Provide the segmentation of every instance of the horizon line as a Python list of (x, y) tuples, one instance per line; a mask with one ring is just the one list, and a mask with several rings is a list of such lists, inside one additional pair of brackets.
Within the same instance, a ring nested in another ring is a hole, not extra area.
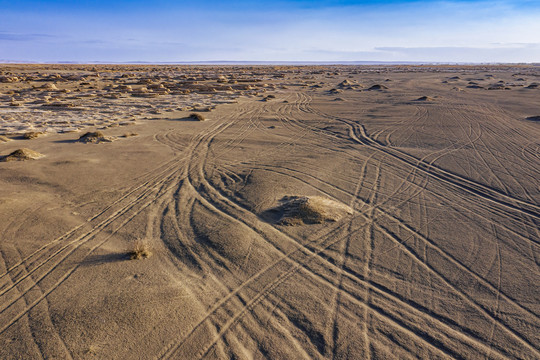
[(0, 65), (18, 64), (37, 65), (132, 65), (525, 65), (540, 66), (540, 62), (460, 62), (430, 61), (251, 61), (247, 60), (243, 61), (225, 60), (193, 61), (121, 61), (39, 61), (10, 60), (0, 59)]

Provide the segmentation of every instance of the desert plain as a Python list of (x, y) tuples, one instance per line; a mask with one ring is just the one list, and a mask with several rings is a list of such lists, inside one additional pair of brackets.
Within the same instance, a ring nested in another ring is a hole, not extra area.
[(540, 65), (287, 66), (55, 65), (8, 64), (0, 66), (0, 205), (0, 359), (540, 359)]

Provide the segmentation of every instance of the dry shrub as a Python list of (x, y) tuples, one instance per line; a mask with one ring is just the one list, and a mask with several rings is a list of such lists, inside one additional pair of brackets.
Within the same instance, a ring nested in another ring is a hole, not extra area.
[(385, 90), (389, 88), (385, 86), (380, 84), (376, 84), (372, 86), (367, 90), (373, 91), (374, 90)]
[(198, 113), (192, 113), (189, 115), (189, 119), (190, 118), (194, 120), (200, 121), (204, 121), (207, 119), (204, 116)]
[(140, 134), (136, 133), (130, 132), (132, 133), (127, 133), (121, 136), (125, 138), (130, 137), (138, 136)]
[(152, 254), (150, 247), (147, 242), (146, 242), (142, 240), (137, 240), (134, 244), (133, 248), (132, 249), (128, 251), (129, 256), (131, 260), (138, 260), (142, 259), (149, 258)]
[(37, 138), (42, 135), (43, 135), (43, 132), (27, 132), (23, 134), (23, 138), (26, 139), (33, 139)]

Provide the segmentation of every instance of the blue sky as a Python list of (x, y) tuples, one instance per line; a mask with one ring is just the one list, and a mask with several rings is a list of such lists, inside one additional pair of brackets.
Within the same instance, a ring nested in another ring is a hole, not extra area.
[(355, 1), (351, 0), (228, 1), (178, 1), (166, 0), (144, 1), (61, 1), (0, 1), (0, 61), (34, 61), (38, 62), (79, 61), (129, 62), (134, 61), (164, 62), (189, 61), (389, 61), (462, 62), (540, 62), (540, 0), (524, 0), (518, 1), (448, 0), (444, 1), (382, 0)]

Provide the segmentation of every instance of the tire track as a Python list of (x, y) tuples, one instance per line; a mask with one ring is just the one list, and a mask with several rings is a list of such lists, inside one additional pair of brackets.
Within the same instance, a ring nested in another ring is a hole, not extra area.
[[(157, 180), (151, 187), (147, 184), (142, 194), (101, 222), (93, 227), (90, 231), (78, 237), (59, 249), (17, 281), (6, 289), (2, 290), (1, 296), (5, 294), (42, 267), (43, 267), (53, 260), (57, 255), (61, 255), (57, 262), (48, 270), (33, 281), (37, 285), (46, 277), (52, 274), (67, 257), (73, 253), (82, 245), (92, 240), (105, 228), (124, 215), (148, 197), (155, 193), (155, 197), (143, 205), (130, 216), (112, 232), (112, 234), (92, 248), (85, 256), (86, 257), (96, 249), (107, 241), (119, 230), (141, 212), (156, 201), (163, 193), (169, 191), (172, 183), (173, 185), (180, 180), (178, 177), (178, 171), (181, 167), (181, 163), (174, 166), (167, 176), (155, 177)], [(80, 263), (69, 270), (48, 290), (42, 293), (44, 294), (29, 305), (22, 311), (17, 314), (0, 329), (1, 334), (44, 299), (70, 276), (80, 265)], [(34, 287), (31, 286), (9, 302), (0, 312), (0, 316)], [(69, 250), (70, 245), (75, 245)], [(217, 126), (218, 130), (222, 126)], [(66, 254), (62, 251), (66, 249)], [(195, 145), (190, 148), (195, 148)]]
[[(79, 230), (108, 212), (110, 210), (116, 205), (127, 199), (137, 191), (151, 185), (152, 181), (157, 179), (174, 166), (175, 166), (177, 161), (181, 161), (181, 159), (175, 159), (162, 166), (168, 166), (163, 171), (156, 174), (148, 180), (132, 189), (96, 214), (89, 218), (83, 223), (73, 228), (66, 233), (57, 238), (52, 241), (45, 244), (13, 265), (6, 269), (4, 273), (0, 274), (0, 280), (4, 277), (20, 266), (24, 265), (28, 261), (53, 245), (66, 239)], [(163, 167), (161, 166), (157, 168)]]
[[(49, 289), (43, 292), (43, 294), (21, 311), (17, 313), (8, 320), (3, 327), (0, 328), (0, 334), (4, 333), (9, 328), (24, 316), (51, 293), (55, 290), (77, 270), (81, 265), (81, 261), (63, 274)], [(138, 215), (155, 201), (157, 197), (147, 202), (137, 211), (136, 211), (120, 224), (117, 227), (113, 232), (102, 241), (98, 241), (96, 245), (92, 246), (84, 256), (85, 257), (89, 255), (98, 248), (104, 244), (109, 240), (121, 229), (135, 217)], [(72, 250), (67, 254), (51, 269), (46, 272), (45, 275), (41, 275), (35, 282), (37, 284), (46, 276), (52, 273), (55, 269), (59, 267), (60, 263), (68, 257), (75, 250)], [(0, 316), (13, 304), (31, 289), (27, 289), (9, 305), (0, 311)], [(87, 242), (95, 238), (97, 234), (89, 233), (89, 238), (85, 241)], [(166, 191), (170, 190), (170, 183), (168, 188), (167, 186), (162, 187), (162, 191)]]
[[(333, 244), (334, 242), (335, 244), (335, 240), (333, 243), (332, 241), (332, 244), (328, 245), (327, 245), (321, 250), (320, 251), (320, 252), (324, 251), (327, 247)], [(174, 353), (174, 349), (173, 352), (170, 354)]]
[[(276, 287), (284, 281), (287, 279), (282, 276), (277, 279), (276, 282), (270, 283), (265, 289), (269, 289), (267, 292), (268, 294), (272, 292)], [(260, 296), (253, 298), (251, 303), (245, 308), (244, 313), (249, 311), (249, 307), (251, 306), (251, 309), (259, 303), (265, 298), (264, 294), (259, 294)], [(240, 313), (236, 319), (231, 319), (226, 323), (229, 329), (231, 327), (240, 320), (243, 313)], [(173, 346), (172, 350), (168, 349), (163, 355), (164, 356), (171, 355), (175, 354), (177, 349), (183, 344), (181, 343), (176, 347)], [(220, 337), (214, 341), (215, 342), (206, 348), (202, 350), (207, 352), (201, 352), (202, 356), (208, 352), (213, 346), (221, 337)], [(297, 268), (301, 269), (305, 269), (305, 265), (298, 265)], [(199, 188), (198, 186), (194, 186), (194, 188), (198, 188), (200, 190), (207, 190), (203, 187), (204, 188)], [(206, 197), (204, 191), (202, 195), (202, 197)], [(277, 282), (281, 280), (279, 279), (283, 279), (284, 280), (278, 283)], [(203, 173), (203, 177), (204, 179), (204, 175)], [(323, 250), (322, 249), (321, 254)], [(232, 299), (232, 294), (231, 297)]]
[(323, 113), (312, 108), (312, 112), (316, 113), (322, 116), (337, 120), (350, 126), (350, 130), (351, 138), (360, 144), (366, 145), (383, 153), (399, 161), (414, 167), (428, 176), (432, 177), (446, 184), (484, 200), (492, 202), (498, 205), (511, 210), (523, 213), (540, 221), (540, 207), (536, 205), (500, 192), (487, 186), (462, 177), (443, 169), (427, 163), (421, 162), (416, 158), (395, 148), (388, 148), (381, 145), (370, 138), (366, 133), (364, 128), (353, 121)]

